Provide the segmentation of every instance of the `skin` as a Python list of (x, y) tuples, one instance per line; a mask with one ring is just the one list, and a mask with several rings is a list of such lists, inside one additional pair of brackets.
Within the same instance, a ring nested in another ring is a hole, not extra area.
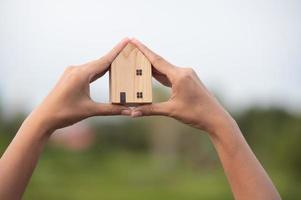
[[(86, 118), (93, 116), (118, 115), (130, 115), (134, 117), (157, 115), (168, 116), (207, 132), (219, 156), (234, 195), (235, 199), (249, 200), (274, 200), (281, 199), (272, 182), (243, 137), (236, 123), (215, 98), (206, 88), (192, 69), (176, 67), (157, 55), (136, 39), (124, 39), (111, 50), (108, 54), (97, 60), (81, 65), (68, 67), (65, 71), (55, 87), (39, 106), (29, 115), (22, 125), (0, 160), (0, 199), (14, 200), (21, 198), (28, 183), (41, 153), (51, 134), (57, 129), (71, 125)], [(170, 99), (165, 102), (150, 104), (137, 107), (132, 110), (123, 106), (94, 102), (90, 96), (89, 84), (103, 75), (108, 69), (111, 63), (128, 42), (135, 44), (153, 64), (153, 76), (164, 85), (173, 89)]]
[(27, 118), (23, 123), (21, 127), (1, 158), (0, 161), (0, 199), (11, 200), (16, 200), (21, 199), (23, 193), (29, 181), (38, 160), (39, 156), (50, 136), (56, 129), (71, 125), (83, 119), (93, 116), (116, 115), (130, 115), (131, 111), (126, 107), (116, 105), (94, 102), (90, 97), (90, 92), (89, 87), (90, 83), (103, 75), (108, 69), (111, 63), (118, 54), (125, 46), (129, 41), (129, 39), (125, 39), (118, 44), (106, 55), (101, 58), (82, 65), (68, 67), (56, 85), (50, 93), (44, 100)]
[(133, 117), (156, 115), (161, 115), (171, 117), (199, 129), (207, 132), (218, 154), (231, 187), (235, 199), (240, 200), (277, 200), (281, 198), (268, 175), (248, 145), (235, 121), (210, 92), (206, 88), (192, 68), (181, 68), (171, 64), (160, 56), (154, 53), (138, 40), (134, 39), (132, 41), (143, 53), (150, 61), (153, 67), (153, 76), (164, 85), (171, 88), (171, 96), (168, 101), (164, 102), (141, 106), (134, 109), (132, 113)]

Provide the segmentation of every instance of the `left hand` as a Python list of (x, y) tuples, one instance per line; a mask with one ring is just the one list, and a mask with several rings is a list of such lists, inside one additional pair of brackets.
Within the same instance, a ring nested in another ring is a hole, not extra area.
[(138, 40), (134, 39), (131, 42), (136, 45), (139, 50), (149, 59), (153, 67), (153, 75), (159, 82), (168, 87), (171, 87), (171, 96), (167, 101), (139, 106), (132, 111), (132, 117), (156, 115), (161, 115), (174, 118), (184, 123), (205, 131), (212, 135), (213, 135), (219, 130), (230, 126), (235, 125), (233, 119), (216, 99), (212, 93), (206, 88), (192, 68), (184, 68), (176, 66), (170, 63), (163, 58), (152, 51)]
[(131, 115), (131, 110), (124, 106), (102, 103), (98, 103), (93, 101), (90, 96), (90, 83), (94, 81), (106, 73), (112, 62), (129, 41), (129, 39), (124, 39), (118, 44), (106, 55), (99, 59), (77, 66), (71, 66), (66, 68), (65, 71), (54, 88), (37, 109), (35, 109), (31, 115), (31, 117), (35, 117), (35, 120), (42, 120), (42, 122), (48, 129), (53, 130), (71, 125), (79, 121), (92, 116), (115, 115)]

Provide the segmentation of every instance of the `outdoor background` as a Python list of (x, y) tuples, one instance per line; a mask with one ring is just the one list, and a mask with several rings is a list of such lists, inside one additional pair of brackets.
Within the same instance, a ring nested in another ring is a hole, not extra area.
[[(147, 1), (129, 0), (125, 1), (67, 0), (42, 1), (38, 0), (0, 0), (0, 153), (3, 153), (24, 119), (46, 96), (67, 66), (82, 63), (100, 57), (124, 37), (136, 37), (145, 43), (152, 49), (175, 65), (194, 68), (201, 79), (236, 119), (249, 144), (271, 177), (284, 199), (301, 199), (301, 88), (301, 0), (259, 0), (161, 1), (157, 0)], [(181, 199), (233, 199), (230, 189), (214, 149), (207, 135), (174, 120), (161, 117), (151, 117), (139, 119), (132, 119), (124, 117), (95, 117), (68, 128), (57, 131), (48, 143), (25, 194), (24, 200), (41, 199), (45, 200), (52, 199), (77, 200), (82, 199), (130, 200)], [(93, 83), (91, 90), (94, 101), (108, 102), (108, 75)], [(168, 100), (169, 90), (154, 81), (153, 89), (155, 101)]]

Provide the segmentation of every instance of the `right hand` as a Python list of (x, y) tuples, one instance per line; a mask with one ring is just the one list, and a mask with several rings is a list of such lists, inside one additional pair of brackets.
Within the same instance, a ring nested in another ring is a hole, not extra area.
[(112, 62), (124, 47), (128, 44), (129, 40), (126, 38), (119, 43), (108, 53), (100, 58), (90, 62), (76, 66), (68, 67), (65, 71), (56, 85), (50, 93), (38, 107), (31, 113), (30, 119), (33, 119), (31, 123), (41, 122), (51, 131), (71, 125), (79, 121), (92, 116), (119, 115), (130, 115), (131, 111), (129, 108), (124, 106), (105, 103), (100, 103), (93, 101), (90, 95), (90, 83), (103, 76), (108, 70)]
[(182, 68), (174, 66), (158, 55), (153, 52), (138, 40), (134, 39), (131, 42), (136, 45), (139, 50), (149, 59), (153, 67), (153, 76), (161, 83), (166, 86), (171, 87), (172, 91), (171, 96), (168, 101), (164, 102), (150, 104), (137, 107), (132, 111), (132, 116), (135, 117), (155, 115), (162, 115), (171, 117), (197, 128), (204, 130), (210, 133), (214, 133), (222, 125), (229, 123), (229, 121), (233, 121), (231, 117), (219, 103), (216, 99), (206, 88), (192, 68)]

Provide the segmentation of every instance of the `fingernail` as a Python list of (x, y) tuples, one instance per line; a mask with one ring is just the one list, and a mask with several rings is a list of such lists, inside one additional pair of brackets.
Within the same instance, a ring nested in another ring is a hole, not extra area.
[(131, 110), (122, 110), (121, 113), (121, 115), (130, 116), (131, 114)]
[(135, 118), (135, 117), (139, 117), (142, 116), (142, 112), (140, 111), (133, 111), (131, 115), (131, 116)]

